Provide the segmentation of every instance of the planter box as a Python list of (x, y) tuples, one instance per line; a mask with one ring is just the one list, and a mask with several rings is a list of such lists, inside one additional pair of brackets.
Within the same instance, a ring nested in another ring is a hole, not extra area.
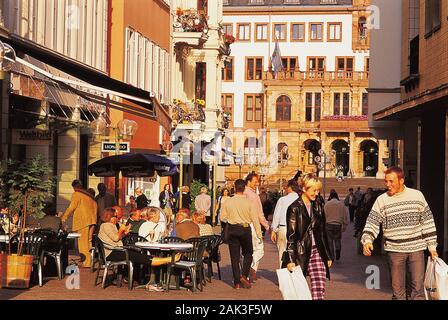
[(15, 254), (10, 255), (4, 254), (0, 254), (0, 286), (3, 288), (14, 288), (25, 289), (29, 288), (30, 279), (33, 263), (34, 256), (30, 255), (25, 255), (19, 256)]

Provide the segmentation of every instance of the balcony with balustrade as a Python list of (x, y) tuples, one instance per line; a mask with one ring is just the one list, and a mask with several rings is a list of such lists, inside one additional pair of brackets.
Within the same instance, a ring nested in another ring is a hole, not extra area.
[(267, 71), (263, 73), (263, 80), (266, 85), (270, 85), (275, 84), (276, 81), (281, 80), (283, 85), (287, 85), (289, 80), (290, 81), (295, 84), (298, 82), (320, 83), (324, 82), (327, 84), (336, 84), (347, 85), (358, 84), (361, 86), (368, 86), (368, 79), (369, 75), (368, 72), (354, 71), (316, 71), (312, 70), (308, 71), (290, 70), (285, 70), (275, 74), (271, 71)]
[(179, 9), (176, 11), (176, 15), (173, 27), (174, 27), (173, 38), (174, 44), (185, 44), (192, 47), (197, 47), (205, 43), (209, 39), (208, 32), (208, 28), (207, 17), (203, 14), (194, 9), (183, 10)]

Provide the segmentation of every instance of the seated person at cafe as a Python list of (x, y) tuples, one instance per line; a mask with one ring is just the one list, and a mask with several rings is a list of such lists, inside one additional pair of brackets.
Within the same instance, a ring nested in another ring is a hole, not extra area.
[[(106, 208), (101, 214), (100, 216), (103, 223), (101, 224), (98, 236), (102, 242), (112, 247), (122, 247), (123, 245), (121, 239), (125, 236), (126, 232), (130, 230), (131, 226), (129, 224), (126, 228), (123, 224), (118, 231), (115, 226), (117, 219), (115, 210), (111, 208)], [(129, 258), (134, 264), (158, 266), (171, 263), (171, 257), (159, 258), (161, 257), (154, 257), (138, 251), (128, 250)], [(119, 251), (112, 251), (105, 248), (105, 256), (108, 261), (121, 261), (126, 259), (125, 252)], [(180, 260), (181, 254), (176, 254), (176, 261)]]
[(163, 226), (160, 222), (160, 211), (155, 208), (150, 208), (146, 207), (142, 211), (143, 216), (147, 219), (140, 227), (138, 231), (139, 236), (141, 236), (145, 238), (149, 241), (155, 242), (161, 239), (165, 232)]
[(117, 217), (116, 221), (117, 219), (116, 226), (118, 230), (122, 224), (125, 225), (127, 219), (124, 218), (124, 214), (123, 209), (119, 206), (113, 206), (112, 208), (115, 210)]
[(188, 240), (188, 239), (201, 236), (200, 235), (199, 229), (198, 225), (191, 220), (191, 214), (189, 209), (181, 208), (176, 215), (176, 225), (175, 230), (176, 236), (184, 240)]
[(193, 219), (192, 217), (193, 222), (197, 224), (199, 228), (201, 238), (203, 236), (209, 236), (214, 235), (213, 229), (211, 225), (210, 224), (206, 224), (206, 217), (204, 213), (202, 212), (195, 212), (193, 215)]
[(130, 230), (131, 231), (129, 232), (138, 234), (140, 226), (146, 221), (142, 219), (140, 210), (136, 210), (130, 213), (130, 218), (127, 220), (126, 225), (130, 225), (131, 226)]
[(159, 211), (160, 215), (159, 216), (159, 222), (158, 222), (161, 226), (163, 230), (166, 230), (167, 228), (167, 222), (166, 215), (163, 211), (163, 210), (157, 207), (151, 206), (149, 206), (149, 208), (154, 210)]

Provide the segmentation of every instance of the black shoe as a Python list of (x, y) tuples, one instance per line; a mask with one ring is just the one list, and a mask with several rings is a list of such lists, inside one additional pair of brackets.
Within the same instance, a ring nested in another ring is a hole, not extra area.
[(236, 289), (240, 289), (241, 287), (239, 283), (238, 283), (236, 284), (235, 284), (233, 288)]
[(240, 277), (240, 281), (243, 286), (243, 287), (248, 289), (251, 288), (251, 285), (248, 279), (242, 276)]

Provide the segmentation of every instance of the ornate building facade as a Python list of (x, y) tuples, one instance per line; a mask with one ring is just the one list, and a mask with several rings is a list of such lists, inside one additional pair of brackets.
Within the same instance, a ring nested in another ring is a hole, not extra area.
[[(224, 145), (237, 156), (237, 164), (226, 168), (226, 179), (231, 181), (251, 171), (260, 172), (266, 185), (277, 185), (283, 180), (292, 178), (299, 170), (303, 172), (315, 172), (322, 176), (326, 167), (326, 176), (381, 177), (384, 168), (383, 159), (387, 157), (385, 141), (376, 139), (367, 127), (369, 58), (368, 1), (347, 0), (327, 1), (313, 0), (291, 1), (277, 0), (269, 1), (229, 0), (224, 7), (224, 19), (223, 26), (226, 33), (235, 37), (231, 55), (226, 63), (223, 73), (222, 103), (226, 111), (232, 114), (232, 124), (226, 134)], [(276, 56), (274, 51), (279, 53), (276, 58), (281, 62), (281, 71), (272, 58)], [(320, 164), (325, 155), (326, 165)]]

